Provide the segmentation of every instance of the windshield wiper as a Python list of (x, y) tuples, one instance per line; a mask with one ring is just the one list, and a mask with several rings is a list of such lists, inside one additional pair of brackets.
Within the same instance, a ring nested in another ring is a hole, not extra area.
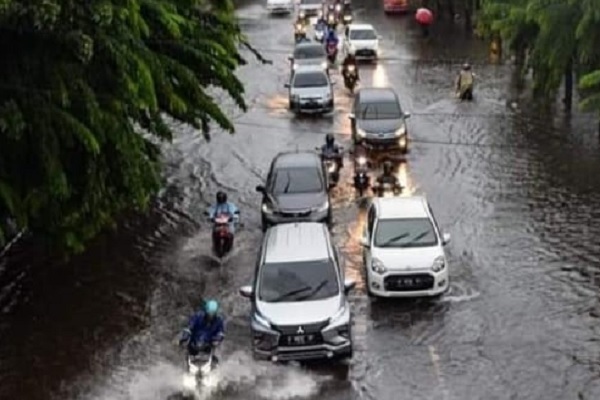
[(424, 231), (417, 235), (409, 241), (405, 243), (404, 243), (399, 247), (405, 247), (421, 239), (425, 236), (429, 234), (430, 231), (428, 230), (429, 231)]
[(296, 289), (285, 293), (281, 295), (270, 301), (271, 302), (278, 302), (285, 299), (297, 294), (300, 293), (307, 291), (312, 289), (312, 286), (306, 286), (299, 289)]
[(291, 180), (289, 176), (289, 174), (285, 175), (287, 176), (287, 182), (285, 187), (284, 188), (283, 193), (288, 193), (289, 189), (291, 185)]
[(372, 105), (368, 105), (362, 110), (361, 115), (361, 119), (367, 119), (366, 116), (366, 115), (369, 110), (371, 106)]
[(306, 295), (299, 297), (294, 300), (299, 301), (301, 301), (309, 299), (318, 293), (329, 281), (328, 279), (324, 280), (312, 290), (311, 291), (311, 292), (306, 294)]
[(409, 233), (403, 233), (403, 234), (393, 237), (389, 239), (382, 244), (378, 245), (378, 247), (387, 247), (394, 242), (395, 242), (408, 236), (409, 236)]

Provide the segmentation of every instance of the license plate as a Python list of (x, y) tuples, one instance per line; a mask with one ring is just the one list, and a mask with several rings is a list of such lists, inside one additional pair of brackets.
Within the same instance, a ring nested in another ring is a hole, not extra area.
[(297, 335), (293, 336), (289, 336), (288, 339), (288, 344), (293, 345), (303, 345), (312, 341), (314, 337), (312, 336), (314, 335)]

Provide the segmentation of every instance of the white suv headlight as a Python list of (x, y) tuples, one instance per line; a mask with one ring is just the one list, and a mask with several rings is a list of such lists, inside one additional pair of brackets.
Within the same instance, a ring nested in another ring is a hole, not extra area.
[(435, 259), (433, 264), (431, 268), (433, 272), (435, 272), (437, 273), (442, 271), (446, 267), (444, 258), (441, 256)]
[(378, 274), (384, 274), (387, 270), (387, 269), (383, 263), (379, 260), (375, 258), (373, 258), (371, 264), (371, 270)]
[(328, 210), (329, 206), (329, 201), (326, 201), (323, 205), (314, 209), (315, 212), (323, 212)]

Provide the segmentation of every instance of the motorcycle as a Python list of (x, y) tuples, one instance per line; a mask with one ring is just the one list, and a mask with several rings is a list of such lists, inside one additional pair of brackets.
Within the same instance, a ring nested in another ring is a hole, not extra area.
[(392, 197), (400, 195), (402, 191), (403, 187), (399, 184), (392, 184), (387, 182), (382, 184), (378, 183), (372, 188), (374, 193), (379, 197)]
[(358, 156), (355, 161), (354, 186), (357, 191), (358, 191), (359, 197), (363, 197), (365, 192), (369, 188), (370, 184), (370, 178), (368, 175), (368, 159), (364, 156)]
[(306, 39), (307, 37), (306, 33), (306, 29), (303, 24), (299, 23), (296, 23), (295, 25), (294, 38), (296, 43), (300, 42)]
[(192, 395), (196, 392), (199, 387), (211, 386), (212, 382), (210, 380), (211, 374), (218, 364), (218, 360), (214, 353), (214, 349), (211, 346), (210, 348), (199, 352), (197, 355), (193, 355), (188, 354), (186, 357), (186, 371), (183, 378), (183, 388)]
[(314, 29), (315, 35), (314, 33), (315, 40), (322, 43), (325, 37), (326, 29), (326, 25), (324, 24), (317, 24)]
[(348, 13), (344, 13), (342, 19), (342, 21), (343, 25), (347, 26), (353, 22), (353, 18), (352, 14)]
[(352, 92), (353, 92), (356, 86), (358, 79), (358, 74), (355, 65), (348, 65), (343, 72), (344, 84), (346, 88)]
[(329, 156), (323, 155), (320, 147), (315, 149), (320, 152), (324, 167), (328, 175), (329, 180), (334, 187), (339, 181), (340, 176), (341, 160), (341, 148), (340, 151), (340, 155), (335, 155)]
[(328, 28), (332, 30), (336, 30), (337, 28), (337, 24), (338, 22), (336, 17), (334, 13), (330, 12), (327, 15), (327, 17), (326, 21)]
[(334, 64), (336, 60), (338, 49), (337, 44), (334, 42), (330, 42), (326, 44), (326, 51), (328, 59), (330, 63), (330, 64)]
[[(233, 235), (230, 229), (230, 224), (233, 217), (228, 214), (218, 214), (213, 221), (213, 231), (212, 236), (213, 252), (220, 260), (231, 251), (233, 244)], [(237, 211), (235, 215), (239, 214)]]

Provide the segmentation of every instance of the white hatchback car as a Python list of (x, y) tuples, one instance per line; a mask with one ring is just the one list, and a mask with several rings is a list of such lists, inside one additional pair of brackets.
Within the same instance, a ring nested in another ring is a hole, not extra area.
[(376, 60), (379, 56), (380, 52), (379, 45), (380, 37), (372, 25), (368, 24), (349, 24), (344, 31), (344, 49), (346, 53), (353, 52), (358, 60)]
[(364, 248), (363, 257), (366, 270), (367, 288), (369, 295), (381, 297), (424, 297), (439, 296), (449, 289), (449, 278), (447, 262), (444, 247), (450, 240), (450, 235), (441, 233), (427, 200), (421, 196), (406, 197), (375, 198), (368, 211), (367, 221), (361, 243)]

